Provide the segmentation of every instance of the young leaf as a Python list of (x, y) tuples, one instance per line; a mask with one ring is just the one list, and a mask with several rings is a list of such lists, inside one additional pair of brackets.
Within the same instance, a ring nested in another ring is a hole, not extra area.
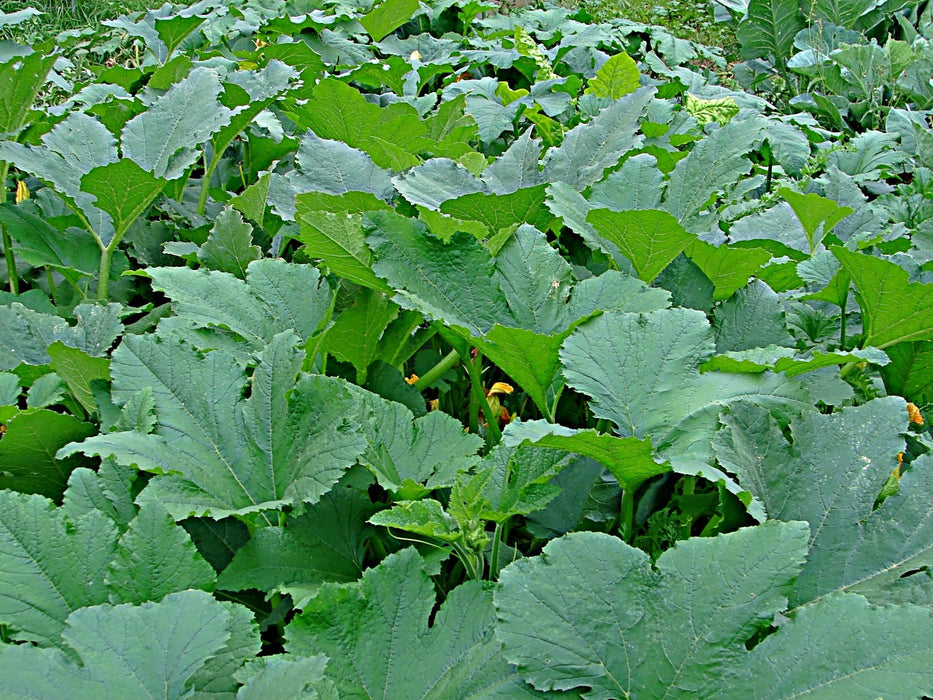
[(416, 419), (411, 412), (402, 404), (387, 400), (369, 392), (356, 390), (359, 409), (357, 420), (369, 444), (358, 460), (372, 471), (380, 485), (401, 499), (420, 498), (433, 489), (452, 486), (459, 471), (468, 471), (478, 460), (477, 452), (483, 443), (478, 436), (464, 432), (462, 424), (454, 418), (440, 411), (433, 411)]
[(252, 228), (233, 208), (226, 207), (216, 218), (207, 240), (198, 250), (197, 257), (203, 267), (232, 274), (241, 279), (246, 279), (248, 264), (263, 257), (260, 247), (253, 245)]
[(558, 449), (589, 457), (605, 466), (623, 487), (631, 480), (640, 482), (652, 476), (669, 471), (669, 466), (657, 463), (653, 458), (650, 440), (640, 440), (634, 437), (620, 438), (607, 434), (599, 434), (592, 430), (575, 430), (541, 420), (524, 422), (514, 422), (508, 425), (503, 433), (503, 444), (509, 446), (528, 444)]
[(546, 184), (516, 190), (508, 194), (496, 194), (480, 192), (465, 195), (443, 202), (440, 207), (440, 212), (462, 219), (470, 219), (482, 222), (494, 233), (502, 229), (517, 223), (528, 223), (542, 230), (546, 230), (553, 217), (544, 205)]
[[(290, 110), (289, 115), (300, 126), (311, 129), (321, 138), (341, 142), (368, 154), (377, 166), (401, 172), (421, 162), (417, 154), (430, 149), (426, 126), (419, 118), (415, 108), (405, 103), (395, 103), (386, 107), (380, 107), (366, 100), (358, 90), (335, 78), (326, 78), (314, 87), (313, 96), (297, 110)], [(387, 0), (383, 5), (395, 3), (399, 0)]]
[(637, 90), (640, 84), (640, 75), (634, 60), (627, 53), (618, 53), (607, 60), (588, 83), (585, 93), (594, 95), (601, 98), (618, 99)]
[(823, 238), (843, 219), (855, 211), (849, 206), (840, 206), (837, 202), (818, 195), (814, 193), (802, 194), (785, 187), (777, 191), (789, 203), (806, 233), (812, 254), (820, 244)]
[(6, 429), (0, 440), (0, 489), (12, 489), (25, 493), (38, 493), (48, 497), (58, 499), (62, 496), (70, 474), (77, 464), (75, 459), (59, 459), (55, 456), (59, 449), (72, 442), (83, 440), (96, 432), (95, 427), (71, 416), (42, 408), (30, 408), (16, 414), (5, 423)]
[(657, 210), (632, 210), (619, 212), (603, 209), (590, 211), (585, 220), (595, 227), (599, 234), (618, 248), (630, 261), (642, 280), (649, 283), (679, 254), (696, 238), (689, 233), (668, 212)]
[(102, 357), (92, 357), (88, 354), (78, 349), (69, 347), (60, 341), (55, 341), (48, 347), (47, 352), (51, 360), (50, 365), (53, 371), (64, 380), (73, 396), (89, 414), (96, 413), (98, 409), (90, 382), (101, 380), (109, 380), (109, 359)]
[(911, 283), (907, 271), (894, 263), (862, 253), (852, 252), (842, 248), (834, 247), (833, 252), (850, 275), (856, 287), (859, 304), (862, 309), (865, 332), (862, 346), (875, 346), (883, 349), (901, 342), (933, 339), (933, 284)]
[(460, 585), (448, 595), (435, 616), (433, 626), (428, 627), (428, 620), (435, 603), (435, 589), (425, 570), (423, 560), (412, 547), (386, 558), (379, 566), (365, 571), (359, 583), (347, 587), (327, 583), (286, 628), (286, 648), (290, 654), (308, 655), (322, 653), (331, 659), (325, 675), (334, 681), (341, 696), (398, 697), (402, 698), (507, 696), (518, 697), (533, 696), (502, 657), (500, 645), (493, 633), (494, 617), (490, 595), (478, 581)]

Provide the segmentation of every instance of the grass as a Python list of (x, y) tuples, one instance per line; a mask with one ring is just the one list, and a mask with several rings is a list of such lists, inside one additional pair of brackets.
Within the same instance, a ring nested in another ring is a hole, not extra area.
[[(597, 22), (620, 17), (636, 22), (663, 25), (678, 37), (722, 48), (728, 58), (733, 59), (738, 50), (733, 26), (715, 21), (710, 6), (706, 0), (656, 0), (649, 2), (634, 0), (570, 0), (564, 4), (584, 6)], [(0, 0), (0, 11), (11, 12), (30, 6), (46, 13), (31, 23), (30, 31), (50, 39), (62, 31), (98, 27), (101, 20), (114, 18), (122, 14), (159, 7), (165, 0), (29, 0)]]
[(619, 17), (638, 23), (663, 26), (677, 37), (709, 46), (721, 48), (729, 61), (738, 60), (738, 45), (733, 24), (715, 21), (711, 7), (707, 0), (655, 0), (651, 2), (636, 0), (566, 0), (561, 4), (584, 7), (597, 23)]
[(162, 2), (158, 0), (26, 0), (0, 0), (0, 10), (7, 13), (31, 7), (41, 11), (46, 14), (32, 21), (37, 25), (33, 28), (50, 37), (59, 32), (67, 30), (90, 28), (97, 26), (101, 20), (110, 19), (129, 12), (138, 11), (160, 6)]

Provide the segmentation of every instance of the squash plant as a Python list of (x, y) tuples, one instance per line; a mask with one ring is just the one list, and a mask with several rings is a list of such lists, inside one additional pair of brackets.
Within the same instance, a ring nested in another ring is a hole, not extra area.
[(695, 59), (721, 61), (718, 52), (629, 21), (592, 24), (584, 13), (553, 6), (504, 13), (485, 3), (203, 1), (107, 22), (140, 49), (123, 65), (103, 66), (54, 110), (29, 110), (56, 54), (14, 52), (0, 63), (14, 97), (0, 155), (32, 196), (0, 205), (9, 292), (0, 293), (0, 693), (12, 697), (681, 697), (921, 697), (933, 693), (933, 532), (930, 524), (933, 307), (927, 210), (931, 162), (929, 115), (891, 111), (882, 131), (820, 124), (809, 112), (778, 112), (758, 95), (726, 87), (694, 70)]

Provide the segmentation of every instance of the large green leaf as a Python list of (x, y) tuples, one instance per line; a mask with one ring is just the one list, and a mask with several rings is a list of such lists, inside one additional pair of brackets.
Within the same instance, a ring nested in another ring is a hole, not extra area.
[(0, 142), (0, 161), (6, 161), (46, 182), (67, 199), (87, 220), (96, 234), (106, 243), (113, 237), (113, 223), (109, 216), (94, 205), (94, 196), (81, 189), (81, 178), (95, 168), (116, 162), (118, 158), (117, 141), (107, 128), (93, 117), (82, 112), (73, 112), (50, 131), (42, 136), (41, 145), (28, 146), (12, 141)]
[(727, 678), (747, 657), (745, 642), (785, 607), (787, 595), (804, 558), (807, 528), (803, 523), (768, 523), (715, 538), (693, 538), (664, 553), (653, 565), (646, 554), (602, 533), (573, 533), (548, 543), (542, 556), (519, 560), (502, 571), (495, 601), (505, 658), (518, 666), (523, 677), (541, 691), (590, 688), (585, 697), (603, 699), (625, 697), (711, 697), (727, 688)]
[(589, 211), (586, 221), (595, 227), (600, 236), (611, 242), (630, 260), (640, 279), (649, 283), (696, 238), (688, 233), (670, 213), (658, 210), (630, 210), (618, 212), (605, 209)]
[(454, 418), (440, 411), (433, 411), (415, 419), (411, 411), (402, 404), (382, 398), (374, 393), (355, 390), (359, 405), (356, 419), (368, 443), (358, 461), (372, 471), (380, 485), (401, 499), (419, 498), (434, 489), (452, 486), (458, 471), (468, 471), (478, 460), (477, 452), (483, 443), (480, 437), (464, 432), (462, 424)]
[(230, 121), (233, 112), (219, 103), (222, 87), (218, 73), (211, 69), (197, 67), (184, 80), (174, 85), (163, 95), (155, 99), (147, 110), (127, 122), (122, 131), (121, 140), (124, 157), (129, 158), (156, 177), (171, 180), (180, 178), (197, 159), (199, 146)]
[(933, 284), (912, 283), (906, 270), (894, 263), (862, 253), (858, 253), (839, 248), (832, 248), (834, 253), (855, 284), (857, 299), (862, 310), (865, 333), (862, 345), (884, 348), (903, 342), (933, 339)]
[(0, 646), (0, 690), (9, 697), (59, 698), (66, 697), (115, 697), (178, 698), (188, 696), (193, 675), (224, 647), (231, 633), (229, 628), (236, 619), (250, 616), (249, 610), (230, 603), (218, 603), (209, 594), (199, 591), (186, 591), (169, 595), (160, 602), (140, 605), (99, 605), (78, 610), (69, 616), (63, 636), (71, 654), (82, 662), (79, 666), (61, 651), (24, 646)]
[(766, 347), (770, 345), (793, 346), (793, 340), (787, 329), (784, 312), (778, 295), (763, 282), (757, 280), (748, 286), (738, 291), (713, 311), (713, 324), (717, 353)]
[(640, 75), (634, 60), (627, 53), (619, 53), (612, 57), (604, 63), (589, 82), (585, 93), (615, 100), (635, 91), (640, 86)]
[(678, 162), (670, 176), (663, 207), (689, 230), (701, 225), (701, 213), (726, 183), (734, 183), (751, 170), (751, 164), (745, 156), (760, 139), (765, 119), (748, 118), (743, 120), (734, 119), (699, 141), (687, 156)]
[(475, 336), (481, 336), (497, 322), (509, 318), (510, 313), (493, 273), (493, 260), (486, 249), (470, 234), (456, 234), (448, 245), (428, 234), (423, 224), (395, 213), (374, 212), (368, 216), (369, 226), (368, 242), (375, 254), (374, 271), (398, 291), (393, 300), (405, 308), (411, 308), (450, 324), (462, 327)]
[(166, 184), (166, 180), (154, 176), (129, 159), (125, 159), (97, 167), (81, 177), (80, 184), (83, 191), (93, 196), (95, 206), (107, 213), (112, 219), (116, 236), (121, 236), (127, 229), (149, 206), (160, 193)]
[(735, 406), (723, 419), (724, 428), (715, 438), (718, 461), (737, 475), (741, 484), (762, 500), (770, 518), (785, 520), (805, 520), (811, 524), (808, 560), (795, 585), (790, 603), (799, 605), (837, 591), (856, 590), (884, 603), (886, 590), (908, 585), (908, 579), (899, 580), (900, 575), (933, 563), (933, 534), (928, 516), (931, 511), (929, 459), (921, 460), (902, 480), (901, 491), (876, 510), (872, 507), (897, 462), (897, 453), (905, 448), (900, 432), (906, 428), (907, 414), (902, 398), (887, 397), (828, 416), (810, 411), (791, 423), (792, 445), (785, 439), (778, 423), (763, 409), (744, 403)]
[(297, 167), (284, 174), (273, 173), (269, 181), (268, 200), (277, 214), (286, 220), (293, 220), (295, 216), (295, 196), (307, 192), (318, 192), (338, 195), (350, 192), (366, 192), (388, 202), (396, 195), (388, 171), (377, 166), (369, 155), (340, 141), (323, 139), (310, 130), (303, 135), (295, 158)]
[(327, 332), (326, 341), (327, 352), (344, 361), (352, 364), (356, 370), (359, 384), (365, 384), (368, 366), (377, 358), (380, 348), (380, 341), (389, 324), (399, 315), (399, 308), (388, 299), (385, 294), (371, 289), (363, 288), (358, 293), (351, 307), (343, 311)]
[(616, 101), (601, 111), (596, 117), (566, 133), (561, 145), (548, 151), (544, 160), (544, 175), (548, 182), (564, 182), (580, 190), (600, 180), (605, 169), (616, 164), (624, 154), (638, 146), (641, 141), (638, 131), (640, 119), (654, 95), (654, 88), (641, 88)]
[(693, 538), (662, 554), (653, 567), (646, 555), (614, 538), (597, 533), (575, 533), (551, 542), (541, 556), (520, 561), (503, 570), (495, 599), (505, 657), (520, 667), (523, 677), (540, 689), (589, 689), (583, 697), (604, 699), (620, 697), (798, 698), (806, 695), (870, 699), (894, 693), (901, 697), (920, 697), (933, 680), (930, 668), (933, 648), (925, 633), (933, 620), (930, 610), (910, 606), (870, 607), (861, 596), (837, 594), (792, 612), (778, 630), (748, 652), (747, 641), (768, 627), (785, 605), (787, 593), (804, 558), (807, 529), (803, 523), (770, 523), (714, 538)]
[(81, 277), (94, 276), (98, 273), (100, 260), (100, 246), (91, 233), (74, 228), (69, 229), (69, 236), (63, 236), (61, 230), (51, 225), (40, 216), (38, 210), (31, 210), (24, 205), (16, 206), (7, 203), (0, 206), (0, 224), (11, 238), (16, 258), (36, 267), (45, 267), (59, 272), (70, 281), (77, 282)]
[(323, 653), (331, 659), (325, 675), (335, 682), (341, 697), (398, 698), (458, 697), (463, 699), (496, 696), (518, 697), (533, 696), (502, 657), (500, 645), (494, 635), (494, 617), (490, 595), (479, 582), (468, 582), (451, 591), (435, 615), (432, 627), (427, 623), (435, 604), (435, 589), (417, 552), (412, 547), (385, 559), (379, 566), (365, 571), (359, 583), (348, 586), (326, 584), (285, 629), (289, 653), (307, 655)]
[(383, 0), (372, 10), (360, 19), (360, 22), (374, 41), (381, 41), (385, 36), (410, 20), (420, 7), (418, 0)]
[(761, 248), (737, 248), (724, 245), (715, 246), (696, 238), (685, 248), (685, 253), (690, 259), (714, 285), (713, 297), (716, 302), (728, 299), (738, 290), (746, 286), (751, 277), (758, 275), (763, 267), (772, 259), (771, 253)]
[(764, 58), (773, 57), (782, 67), (792, 52), (795, 34), (805, 28), (804, 20), (799, 11), (797, 0), (751, 0), (748, 4), (748, 16), (738, 25), (737, 38), (741, 46), (741, 55), (745, 58)]
[(170, 593), (190, 589), (213, 590), (216, 576), (212, 568), (197, 551), (188, 534), (176, 524), (164, 507), (154, 501), (144, 504), (117, 543), (115, 555), (108, 568), (104, 583), (111, 592), (110, 602), (138, 603), (161, 600)]
[[(152, 387), (158, 421), (154, 435), (131, 431), (102, 434), (68, 448), (59, 454), (77, 452), (113, 457), (119, 462), (158, 474), (144, 492), (144, 500), (160, 500), (177, 519), (206, 513), (215, 518), (261, 511), (297, 501), (313, 503), (326, 493), (366, 446), (352, 415), (355, 400), (338, 380), (320, 376), (297, 375), (303, 359), (295, 333), (285, 332), (273, 337), (249, 380), (235, 357), (220, 349), (203, 355), (171, 335), (127, 336), (114, 354), (111, 369), (114, 399), (120, 404), (145, 387)], [(242, 398), (249, 381), (250, 395)]]
[(780, 189), (778, 193), (790, 204), (805, 231), (810, 247), (810, 253), (813, 254), (825, 236), (843, 219), (855, 211), (849, 206), (841, 206), (835, 201), (813, 193), (802, 194), (785, 187)]
[(808, 405), (805, 389), (782, 377), (765, 374), (758, 376), (699, 373), (698, 365), (712, 354), (713, 344), (712, 334), (704, 313), (677, 308), (646, 313), (607, 313), (583, 324), (564, 343), (560, 353), (568, 385), (592, 397), (590, 407), (596, 417), (613, 420), (620, 436), (651, 437), (652, 443), (666, 457), (680, 456), (707, 462), (711, 457), (710, 442), (723, 406), (745, 397), (780, 411), (799, 411)]
[[(383, 108), (366, 100), (361, 93), (337, 78), (328, 78), (315, 85), (311, 98), (301, 105), (300, 111), (292, 110), (288, 114), (302, 127), (312, 129), (320, 138), (338, 141), (368, 154), (377, 166), (400, 171), (418, 164), (420, 160), (416, 155), (430, 147), (426, 127), (414, 107), (405, 103), (396, 103)], [(396, 0), (390, 0), (384, 4), (391, 4)]]
[(237, 700), (266, 700), (270, 698), (301, 698), (307, 700), (337, 700), (338, 696), (335, 685), (324, 677), (324, 672), (328, 659), (321, 654), (310, 657), (285, 655), (264, 656), (251, 661), (236, 676), (238, 680), (244, 681), (244, 685), (237, 691)]
[(482, 222), (494, 233), (502, 229), (517, 223), (529, 223), (542, 230), (546, 229), (553, 217), (544, 205), (546, 195), (544, 183), (536, 186), (519, 189), (507, 194), (497, 194), (481, 192), (463, 195), (455, 199), (447, 200), (441, 204), (440, 212), (462, 219), (470, 219)]
[[(373, 256), (366, 242), (361, 213), (333, 211), (333, 201), (325, 210), (316, 193), (299, 194), (295, 201), (295, 217), (301, 228), (300, 239), (305, 245), (304, 251), (309, 257), (320, 258), (329, 270), (352, 282), (381, 291), (388, 291), (389, 287), (375, 275), (371, 268)], [(362, 204), (368, 211), (387, 210), (388, 206), (369, 193), (350, 193), (345, 196), (362, 195), (371, 200), (369, 204)]]
[(933, 341), (920, 341), (911, 343), (902, 343), (889, 347), (886, 352), (892, 361), (880, 370), (888, 392), (902, 396), (918, 405), (926, 405), (933, 404)]
[(227, 273), (177, 267), (167, 268), (147, 268), (145, 274), (152, 279), (153, 288), (163, 292), (173, 300), (177, 317), (169, 323), (175, 327), (211, 329), (211, 333), (203, 336), (202, 342), (211, 348), (211, 336), (228, 339), (224, 346), (231, 350), (244, 339), (250, 351), (262, 351), (276, 334), (288, 330), (296, 332), (302, 341), (307, 341), (323, 326), (329, 317), (335, 294), (319, 271), (312, 266), (292, 264), (279, 259), (254, 260), (247, 266), (245, 281)]
[(37, 642), (43, 646), (61, 645), (60, 636), (68, 616), (78, 608), (108, 602), (108, 591), (104, 584), (106, 569), (114, 553), (117, 531), (114, 523), (101, 512), (93, 511), (73, 519), (67, 519), (63, 509), (56, 509), (50, 501), (38, 495), (29, 495), (3, 490), (0, 494), (0, 621), (13, 630), (12, 638)]
[(880, 697), (916, 698), (926, 695), (933, 684), (933, 650), (928, 632), (933, 624), (933, 612), (912, 606), (873, 607), (861, 596), (833, 594), (819, 604), (805, 606), (792, 613), (788, 622), (781, 625), (780, 631), (757, 646), (737, 678), (730, 678), (728, 686), (721, 691), (720, 697), (791, 698), (807, 697), (848, 698), (855, 700), (874, 700)]

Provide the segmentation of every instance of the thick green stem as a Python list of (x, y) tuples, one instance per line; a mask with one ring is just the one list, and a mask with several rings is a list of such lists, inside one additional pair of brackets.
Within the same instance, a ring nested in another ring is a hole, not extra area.
[(425, 390), (433, 383), (449, 370), (457, 364), (460, 358), (456, 350), (452, 350), (433, 367), (413, 384), (414, 388), (420, 392)]
[(216, 153), (212, 158), (211, 163), (207, 165), (207, 155), (205, 151), (203, 155), (203, 159), (205, 163), (205, 169), (201, 185), (197, 209), (197, 213), (203, 217), (206, 209), (206, 203), (209, 191), (210, 183), (214, 171), (220, 159), (216, 157)]
[(98, 274), (98, 292), (97, 297), (98, 301), (106, 302), (109, 298), (109, 282), (112, 257), (112, 248), (108, 246), (102, 250), (101, 255)]
[[(0, 222), (0, 229), (2, 229), (3, 253), (5, 258), (9, 281), (9, 291), (14, 294), (18, 294), (19, 290), (18, 278), (16, 268), (15, 260), (12, 248), (12, 240), (9, 234)], [(8, 163), (4, 161), (0, 161), (0, 189), (2, 189), (2, 196), (0, 196), (0, 204), (5, 203), (7, 198), (6, 183), (6, 179), (9, 167)]]
[(505, 527), (503, 523), (497, 523), (493, 537), (490, 562), (489, 580), (496, 580), (498, 576), (499, 566), (500, 547)]
[(454, 542), (453, 547), (466, 572), (468, 577), (472, 580), (479, 580), (482, 574), (477, 569), (475, 558), (470, 551), (458, 542)]
[(847, 316), (846, 309), (848, 302), (848, 289), (842, 301), (840, 323), (840, 351), (846, 351), (846, 336)]
[[(8, 285), (10, 293), (19, 294), (19, 288), (15, 260), (12, 249), (12, 241), (8, 232), (3, 228), (2, 238), (3, 244), (3, 252), (6, 262), (7, 271), (9, 279)], [(0, 224), (1, 229), (3, 224)]]
[(565, 385), (562, 384), (559, 389), (556, 390), (552, 403), (548, 408), (548, 412), (546, 416), (549, 423), (557, 423), (556, 417), (559, 401)]
[(635, 495), (644, 480), (633, 480), (626, 483), (623, 492), (621, 504), (619, 523), (622, 539), (627, 543), (631, 544), (634, 538)]
[(98, 276), (98, 291), (97, 300), (103, 302), (109, 301), (109, 292), (110, 272), (113, 254), (127, 229), (127, 226), (116, 231), (114, 237), (106, 247), (102, 247)]
[(473, 400), (485, 416), (488, 428), (487, 437), (487, 446), (491, 448), (501, 441), (501, 431), (498, 425), (498, 415), (493, 415), (482, 387), (481, 375), (482, 365), (482, 354), (477, 351), (476, 357), (466, 363), (470, 377)]

